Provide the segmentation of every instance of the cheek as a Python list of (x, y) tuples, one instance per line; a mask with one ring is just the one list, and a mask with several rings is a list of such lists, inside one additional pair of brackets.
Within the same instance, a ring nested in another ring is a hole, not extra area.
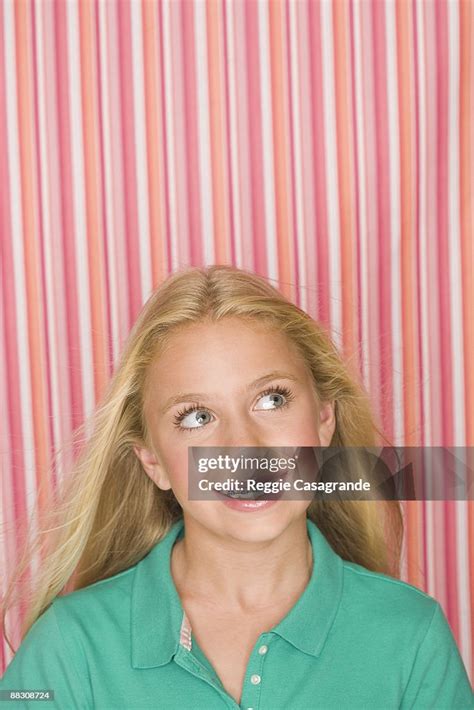
[(186, 445), (173, 448), (168, 446), (168, 451), (163, 457), (163, 463), (170, 482), (173, 489), (180, 490), (187, 489), (188, 475), (188, 453)]
[(292, 423), (292, 430), (298, 439), (302, 438), (308, 442), (308, 445), (319, 445), (319, 413), (313, 402), (308, 402), (301, 409), (297, 417), (295, 417)]

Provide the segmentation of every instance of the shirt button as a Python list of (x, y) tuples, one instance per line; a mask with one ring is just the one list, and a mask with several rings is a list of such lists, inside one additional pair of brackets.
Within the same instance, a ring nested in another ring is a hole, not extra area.
[(258, 653), (262, 655), (266, 653), (268, 649), (268, 646), (264, 644), (265, 645), (260, 646)]
[(251, 676), (251, 680), (250, 678), (252, 684), (256, 685), (260, 683), (261, 679), (260, 675), (256, 674), (255, 674)]

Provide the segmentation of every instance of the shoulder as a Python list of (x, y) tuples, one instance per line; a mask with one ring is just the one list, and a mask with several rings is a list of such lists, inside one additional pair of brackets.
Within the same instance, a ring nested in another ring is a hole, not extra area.
[(436, 599), (415, 586), (388, 575), (371, 571), (358, 564), (343, 560), (343, 593), (341, 599), (342, 609), (369, 626), (373, 625), (388, 632), (392, 631), (394, 637), (401, 637), (403, 633), (405, 638), (415, 644), (423, 638), (440, 606)]
[(121, 615), (129, 605), (132, 592), (134, 573), (137, 565), (133, 566), (115, 575), (78, 590), (56, 597), (53, 603), (58, 619), (63, 620), (66, 616), (68, 620), (76, 619), (80, 621), (87, 621), (87, 626), (91, 627), (94, 623), (100, 625), (104, 617), (110, 621), (114, 616)]
[(343, 560), (344, 580), (345, 588), (358, 597), (362, 595), (365, 599), (369, 599), (375, 604), (389, 601), (395, 605), (402, 605), (409, 604), (419, 611), (433, 610), (433, 604), (437, 604), (436, 599), (414, 585), (394, 577), (381, 573), (372, 571), (358, 564)]
[(2, 682), (18, 688), (55, 687), (59, 707), (83, 707), (82, 702), (89, 707), (91, 678), (95, 668), (100, 668), (104, 655), (109, 658), (115, 654), (117, 648), (125, 648), (128, 652), (130, 627), (130, 603), (135, 565), (127, 570), (83, 588), (55, 598), (45, 611), (38, 617), (25, 636), (6, 670)]

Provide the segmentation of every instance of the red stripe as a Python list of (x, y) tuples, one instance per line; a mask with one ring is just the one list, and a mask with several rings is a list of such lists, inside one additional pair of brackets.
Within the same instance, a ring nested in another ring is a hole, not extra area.
[[(449, 58), (447, 29), (448, 25), (447, 6), (443, 3), (435, 3), (436, 16), (437, 98), (438, 132), (437, 136), (438, 156), (437, 187), (438, 238), (439, 249), (438, 254), (439, 311), (441, 340), (440, 346), (442, 405), (442, 446), (454, 446), (453, 417), (452, 368), (451, 343), (450, 288), (449, 266), (450, 262), (448, 197), (449, 189), (448, 120), (448, 78)], [(447, 555), (446, 560), (447, 615), (455, 635), (459, 634), (457, 595), (456, 542), (455, 512), (453, 501), (445, 501), (445, 534)]]
[[(43, 8), (33, 2), (31, 6), (32, 48), (32, 66), (33, 74), (32, 87), (34, 106), (34, 125), (35, 139), (34, 144), (35, 150), (35, 165), (38, 195), (38, 220), (37, 229), (39, 245), (38, 255), (41, 278), (43, 286), (44, 301), (42, 311), (44, 322), (44, 344), (45, 362), (49, 365), (52, 361), (50, 349), (56, 345), (50, 343), (49, 336), (49, 315), (44, 290), (46, 286), (45, 249), (45, 237), (43, 227), (43, 202), (45, 198), (42, 192), (39, 116), (39, 102), (38, 93), (39, 89), (38, 66), (36, 61), (37, 51), (37, 23), (36, 16), (38, 12), (43, 12)], [(53, 423), (51, 412), (52, 408), (51, 379), (51, 368), (47, 365), (44, 369), (45, 391), (45, 402), (47, 409), (44, 413), (45, 427), (50, 442), (54, 442)], [(56, 472), (53, 471), (52, 480), (49, 481), (49, 485), (54, 485)], [(47, 239), (51, 239), (50, 234)]]
[[(228, 179), (228, 187), (227, 191), (229, 198), (229, 228), (230, 250), (230, 264), (236, 264), (235, 226), (234, 219), (234, 211), (236, 208), (233, 195), (234, 183), (238, 181), (238, 176), (233, 176), (231, 156), (231, 138), (230, 115), (230, 80), (228, 72), (224, 83), (225, 97), (225, 129), (227, 137), (226, 144), (226, 154), (228, 169), (227, 175)], [(225, 67), (229, 67), (229, 56), (227, 24), (227, 12), (233, 13), (233, 8), (224, 2), (222, 5), (223, 21), (223, 51), (224, 55), (223, 59)]]
[(374, 68), (375, 111), (376, 117), (375, 127), (377, 178), (378, 227), (379, 259), (378, 287), (379, 293), (380, 350), (381, 402), (382, 423), (385, 431), (393, 439), (393, 417), (392, 410), (393, 400), (391, 332), (391, 291), (390, 274), (391, 270), (390, 247), (390, 210), (389, 157), (387, 84), (385, 17), (385, 6), (381, 3), (376, 2), (372, 4), (373, 16), (373, 50), (375, 59)]
[(75, 268), (76, 260), (74, 246), (74, 221), (73, 198), (69, 103), (68, 91), (69, 83), (67, 43), (67, 5), (58, 2), (54, 5), (55, 27), (58, 115), (58, 143), (61, 186), (61, 207), (66, 289), (64, 295), (68, 317), (66, 324), (68, 344), (68, 371), (70, 380), (71, 402), (71, 428), (76, 429), (83, 421), (83, 398), (81, 376), (82, 365), (81, 360), (81, 347), (78, 324), (79, 320), (76, 296), (79, 292)]
[[(13, 511), (8, 511), (20, 526), (26, 519), (26, 499), (24, 471), (25, 463), (23, 455), (23, 433), (21, 416), (20, 383), (20, 359), (17, 344), (18, 335), (17, 330), (18, 320), (15, 293), (15, 273), (13, 264), (12, 227), (10, 180), (8, 160), (0, 160), (0, 177), (2, 188), (0, 192), (0, 223), (2, 238), (2, 258), (0, 262), (2, 269), (4, 316), (4, 338), (6, 365), (6, 386), (5, 399), (7, 407), (9, 432), (10, 458), (12, 470), (12, 483)], [(8, 156), (8, 142), (6, 105), (6, 92), (4, 52), (0, 51), (0, 156)], [(0, 10), (0, 46), (4, 46), (3, 41), (4, 31), (3, 14)]]
[(320, 5), (309, 1), (308, 8), (308, 21), (310, 30), (309, 41), (311, 72), (311, 92), (314, 178), (314, 192), (316, 224), (316, 237), (315, 244), (309, 243), (308, 248), (314, 248), (317, 253), (317, 273), (318, 319), (327, 324), (330, 324), (330, 314), (329, 299), (330, 295), (329, 262), (328, 225), (325, 162), (326, 158), (326, 141), (323, 106), (323, 73), (322, 62)]
[(252, 233), (253, 237), (254, 259), (255, 271), (261, 275), (268, 276), (268, 269), (265, 245), (265, 231), (266, 227), (264, 209), (263, 149), (262, 144), (262, 119), (260, 97), (260, 69), (259, 46), (258, 13), (258, 3), (250, 2), (245, 4), (246, 33), (248, 68), (247, 83), (249, 110), (248, 118), (251, 162), (251, 192), (253, 219), (253, 226)]
[(293, 86), (292, 77), (291, 43), (290, 22), (290, 11), (288, 10), (285, 17), (286, 33), (286, 49), (287, 73), (288, 95), (288, 118), (289, 164), (288, 168), (290, 172), (290, 192), (289, 199), (292, 205), (291, 216), (291, 223), (292, 233), (289, 248), (292, 249), (293, 273), (293, 278), (295, 286), (293, 290), (293, 300), (301, 308), (301, 295), (299, 267), (299, 247), (297, 217), (296, 190), (295, 147), (295, 119), (293, 109), (294, 101), (299, 101), (298, 86)]
[[(104, 268), (104, 280), (105, 282), (103, 292), (105, 317), (105, 331), (104, 336), (107, 349), (106, 359), (107, 373), (107, 379), (110, 377), (113, 363), (113, 349), (112, 318), (110, 292), (110, 282), (109, 278), (110, 270), (110, 259), (107, 247), (108, 241), (106, 211), (106, 195), (105, 172), (104, 144), (102, 138), (104, 134), (103, 98), (103, 90), (99, 90), (97, 101), (98, 133), (98, 149), (99, 153), (98, 160), (101, 178), (99, 187), (101, 195), (102, 214), (101, 225), (101, 231), (103, 248)], [(97, 67), (97, 77), (99, 82), (102, 73), (100, 43), (100, 37), (99, 8), (97, 5), (95, 16), (95, 41), (97, 49), (96, 55)]]
[(357, 338), (355, 344), (358, 355), (358, 368), (361, 369), (360, 356), (359, 352), (362, 336), (362, 308), (360, 307), (361, 301), (361, 254), (360, 233), (361, 229), (360, 220), (360, 208), (359, 204), (360, 196), (360, 188), (359, 184), (360, 170), (360, 151), (363, 150), (363, 146), (359, 146), (358, 137), (358, 118), (356, 98), (356, 65), (354, 27), (354, 8), (353, 3), (349, 3), (349, 12), (350, 70), (352, 113), (354, 142), (354, 202), (353, 206), (355, 215), (353, 224), (355, 247), (353, 251), (353, 257), (355, 260), (354, 274), (355, 282), (354, 288), (356, 296), (356, 309), (354, 326), (357, 330)]
[(124, 1), (117, 4), (119, 38), (121, 103), (120, 108), (122, 115), (122, 131), (125, 205), (125, 214), (127, 259), (129, 282), (129, 306), (130, 319), (133, 323), (142, 305), (140, 268), (139, 261), (139, 245), (136, 185), (135, 150), (134, 139), (133, 82), (130, 16), (130, 5)]
[(163, 158), (165, 206), (165, 232), (167, 259), (167, 273), (171, 273), (172, 265), (170, 214), (169, 181), (168, 170), (168, 156), (166, 148), (167, 142), (165, 87), (164, 53), (163, 30), (163, 8), (161, 3), (157, 3), (159, 38), (160, 68), (161, 69), (159, 86), (161, 106), (161, 122), (163, 129)]
[(188, 189), (188, 203), (189, 233), (191, 256), (191, 265), (198, 265), (202, 263), (203, 257), (201, 226), (199, 159), (198, 137), (197, 126), (198, 126), (196, 61), (194, 29), (194, 17), (195, 7), (193, 3), (183, 3), (181, 20), (183, 40), (183, 56), (185, 123), (186, 155), (186, 174)]

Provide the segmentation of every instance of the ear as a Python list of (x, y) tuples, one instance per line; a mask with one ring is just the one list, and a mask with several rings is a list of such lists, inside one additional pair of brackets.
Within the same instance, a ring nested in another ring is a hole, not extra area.
[(319, 435), (321, 446), (329, 446), (336, 428), (335, 406), (335, 402), (320, 403), (319, 413), (320, 411)]
[(161, 490), (167, 490), (171, 488), (171, 484), (164, 468), (157, 455), (149, 449), (143, 446), (137, 445), (132, 447), (140, 461), (145, 472)]

